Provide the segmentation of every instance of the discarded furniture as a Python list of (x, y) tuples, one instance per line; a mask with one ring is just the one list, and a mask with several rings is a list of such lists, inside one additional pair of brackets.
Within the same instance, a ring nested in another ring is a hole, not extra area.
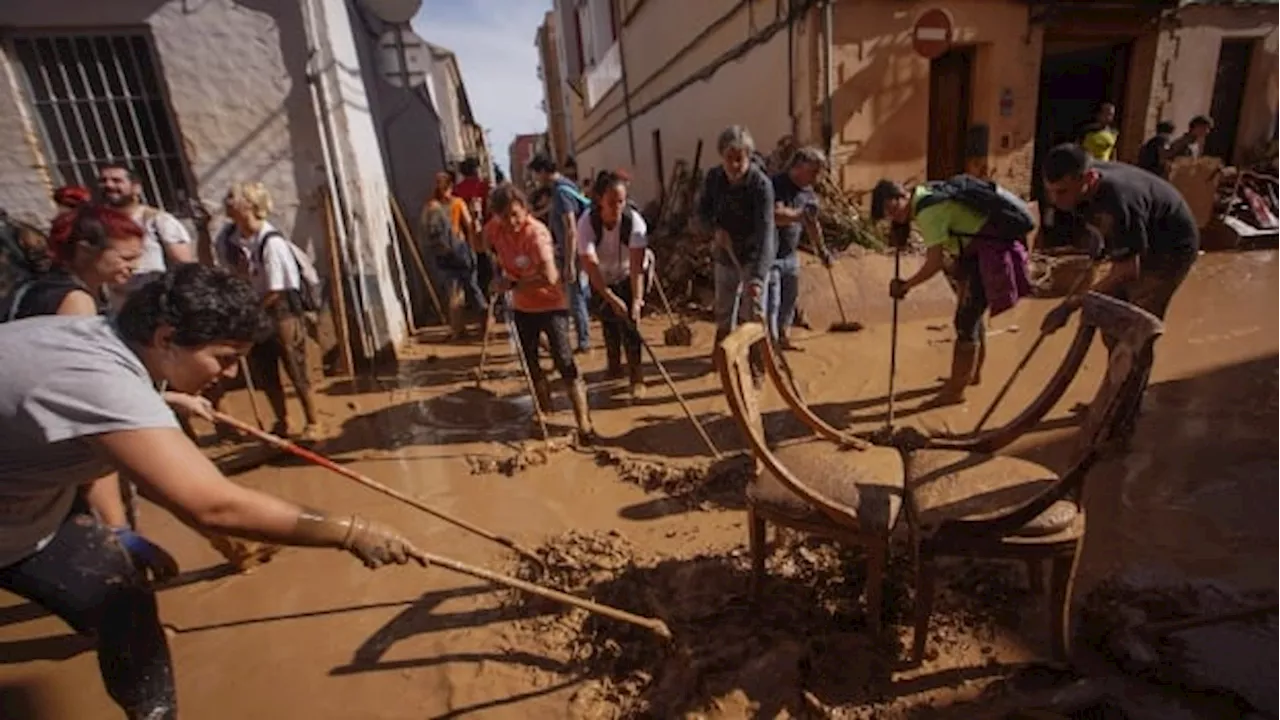
[[(875, 447), (851, 437), (823, 433), (770, 446), (764, 428), (758, 393), (752, 379), (748, 357), (754, 345), (766, 345), (764, 327), (758, 322), (743, 324), (719, 344), (717, 363), (731, 411), (748, 442), (757, 470), (746, 489), (753, 595), (759, 597), (767, 555), (766, 534), (769, 523), (831, 538), (865, 548), (868, 557), (867, 609), (871, 633), (880, 631), (883, 580), (890, 535), (901, 512), (905, 476), (901, 456), (895, 448)], [(771, 375), (778, 386), (786, 385), (775, 371)]]
[[(1141, 378), (1151, 360), (1150, 347), (1163, 330), (1160, 320), (1135, 306), (1091, 292), (1084, 301), (1080, 331), (1064, 366), (1083, 356), (1094, 330), (1101, 332), (1110, 350), (1105, 374), (1076, 437), (1072, 467), (1060, 476), (1034, 462), (979, 450), (994, 444), (989, 433), (967, 443), (938, 442), (904, 453), (907, 478), (906, 513), (918, 559), (913, 661), (923, 660), (934, 594), (935, 560), (941, 556), (1012, 559), (1051, 564), (1050, 594), (1054, 655), (1065, 656), (1067, 649), (1070, 593), (1079, 551), (1085, 532), (1085, 513), (1078, 500), (1086, 478), (1100, 451), (1115, 416), (1142, 388)], [(1044, 415), (1036, 407), (1022, 413)]]

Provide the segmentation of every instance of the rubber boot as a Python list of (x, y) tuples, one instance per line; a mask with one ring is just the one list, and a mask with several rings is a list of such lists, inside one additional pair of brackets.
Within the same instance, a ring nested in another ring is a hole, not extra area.
[(986, 357), (986, 343), (983, 342), (978, 345), (978, 349), (976, 355), (976, 360), (969, 385), (973, 386), (977, 386), (981, 384), (981, 373)]
[(572, 406), (575, 418), (579, 431), (579, 442), (583, 444), (590, 444), (594, 442), (595, 435), (590, 416), (586, 382), (579, 378), (572, 381), (565, 381), (566, 387)]
[(933, 405), (948, 405), (962, 403), (965, 399), (965, 390), (972, 382), (977, 362), (980, 344), (957, 342), (954, 347), (951, 371), (950, 375), (931, 403)]
[(646, 388), (644, 378), (643, 367), (637, 358), (630, 362), (629, 370), (630, 380), (630, 394), (633, 399), (642, 399), (646, 393)]

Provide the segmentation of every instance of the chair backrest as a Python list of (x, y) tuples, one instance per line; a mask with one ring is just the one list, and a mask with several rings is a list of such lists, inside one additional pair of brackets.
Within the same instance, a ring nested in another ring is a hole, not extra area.
[(1060, 365), (1034, 399), (1013, 418), (1005, 424), (975, 433), (971, 432), (952, 435), (937, 435), (930, 438), (929, 447), (954, 449), (991, 454), (1007, 446), (1035, 427), (1060, 400), (1072, 383), (1083, 365), (1096, 333), (1096, 327), (1083, 322), (1079, 327)]
[(722, 340), (716, 350), (722, 383), (731, 411), (753, 448), (758, 445), (760, 450), (767, 451), (767, 442), (760, 405), (760, 393), (756, 390), (750, 369), (748, 355), (753, 345), (764, 340), (764, 326), (758, 322), (744, 323)]
[(1108, 348), (1108, 359), (1106, 371), (1079, 430), (1076, 450), (1081, 455), (1095, 450), (1105, 441), (1114, 421), (1122, 410), (1139, 401), (1145, 387), (1144, 381), (1154, 360), (1152, 345), (1163, 333), (1163, 324), (1159, 319), (1137, 306), (1098, 293), (1089, 293), (1084, 299), (1081, 324), (1096, 328), (1101, 333)]
[(756, 473), (765, 468), (786, 488), (835, 521), (856, 526), (858, 519), (856, 512), (846, 505), (834, 502), (803, 482), (787, 469), (768, 446), (760, 403), (760, 392), (756, 390), (749, 363), (749, 353), (754, 345), (765, 342), (765, 328), (760, 322), (742, 323), (716, 347), (716, 356), (723, 387), (733, 416), (747, 439), (755, 464)]

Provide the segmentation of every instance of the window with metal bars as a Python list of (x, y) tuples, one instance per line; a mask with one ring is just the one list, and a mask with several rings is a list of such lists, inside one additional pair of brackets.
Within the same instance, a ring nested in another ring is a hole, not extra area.
[(150, 42), (146, 33), (125, 31), (66, 34), (31, 34), (12, 37), (12, 47), (21, 66), (28, 95), (38, 121), (56, 184), (78, 184), (95, 189), (99, 168), (105, 163), (123, 163), (139, 175), (145, 202), (180, 212), (180, 198), (188, 197), (188, 177)]

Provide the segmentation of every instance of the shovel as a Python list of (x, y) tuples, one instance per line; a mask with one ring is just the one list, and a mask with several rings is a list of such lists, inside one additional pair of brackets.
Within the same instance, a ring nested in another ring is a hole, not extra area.
[(834, 298), (842, 321), (830, 324), (828, 331), (833, 333), (852, 332), (856, 332), (861, 331), (864, 327), (862, 323), (857, 321), (849, 321), (845, 312), (835, 278), (833, 268), (828, 264), (826, 268)]
[(663, 336), (664, 344), (671, 346), (678, 346), (687, 347), (692, 345), (693, 337), (692, 329), (682, 321), (677, 321), (662, 284), (655, 274), (653, 284), (662, 303), (664, 311), (671, 326), (665, 330)]

